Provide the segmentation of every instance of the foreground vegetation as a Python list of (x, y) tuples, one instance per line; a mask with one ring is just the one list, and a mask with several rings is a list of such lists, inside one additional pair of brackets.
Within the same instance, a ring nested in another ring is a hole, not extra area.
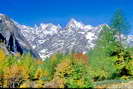
[[(7, 88), (34, 88), (93, 88), (99, 85), (100, 83), (98, 82), (107, 80), (109, 81), (105, 83), (117, 82), (115, 81), (121, 82), (125, 80), (132, 80), (133, 74), (133, 59), (127, 58), (127, 60), (120, 63), (116, 63), (119, 59), (118, 60), (117, 56), (111, 57), (105, 57), (103, 58), (97, 55), (96, 56), (95, 60), (90, 57), (95, 57), (91, 54), (90, 56), (79, 53), (77, 53), (70, 55), (57, 54), (43, 61), (32, 58), (32, 56), (28, 55), (24, 55), (20, 56), (20, 55), (13, 56), (9, 55), (7, 57), (1, 49), (0, 52), (0, 87)], [(100, 84), (106, 84), (104, 83), (106, 82), (102, 83)]]
[(84, 54), (80, 53), (64, 54), (55, 54), (48, 58), (44, 61), (37, 59), (33, 58), (30, 54), (26, 54), (20, 55), (21, 54), (9, 55), (5, 55), (5, 53), (1, 48), (0, 51), (0, 87), (5, 88), (99, 88), (103, 86), (103, 85), (115, 83), (117, 84), (123, 82), (127, 82), (133, 79), (133, 48), (129, 48), (128, 46), (124, 46), (122, 43), (124, 41), (120, 35), (125, 33), (124, 28), (127, 32), (127, 22), (125, 25), (124, 19), (120, 11), (118, 10), (115, 15), (110, 26), (106, 26), (106, 25), (101, 28), (103, 29), (101, 32), (99, 36), (99, 40), (97, 40), (95, 48), (90, 50), (88, 53)]
[(28, 88), (32, 87), (33, 88), (54, 87), (64, 88), (65, 87), (69, 88), (74, 87), (72, 88), (79, 87), (93, 87), (91, 78), (88, 73), (87, 70), (88, 63), (83, 63), (88, 61), (84, 60), (82, 64), (82, 62), (78, 62), (81, 60), (75, 60), (75, 57), (78, 57), (78, 55), (84, 58), (86, 56), (81, 54), (71, 55), (64, 55), (58, 54), (54, 56), (53, 55), (50, 59), (46, 59), (46, 61), (42, 62), (44, 61), (33, 59), (30, 55), (16, 56), (5, 56), (3, 51), (1, 49), (0, 57), (1, 61), (0, 59), (0, 86), (6, 88), (7, 87), (13, 88), (17, 87), (24, 88)]

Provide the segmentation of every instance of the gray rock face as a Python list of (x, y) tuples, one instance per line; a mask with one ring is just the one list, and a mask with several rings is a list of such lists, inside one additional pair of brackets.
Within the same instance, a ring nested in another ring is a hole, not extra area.
[(0, 15), (0, 40), (4, 42), (6, 47), (10, 53), (19, 53), (21, 54), (29, 52), (30, 53), (34, 56), (38, 58), (39, 58), (39, 56), (36, 51), (32, 49), (32, 48), (29, 44), (27, 40), (25, 38), (20, 32), (20, 30), (8, 16), (1, 14)]
[(6, 47), (5, 43), (0, 43), (0, 48), (4, 51), (6, 55), (9, 55), (9, 52), (7, 48)]

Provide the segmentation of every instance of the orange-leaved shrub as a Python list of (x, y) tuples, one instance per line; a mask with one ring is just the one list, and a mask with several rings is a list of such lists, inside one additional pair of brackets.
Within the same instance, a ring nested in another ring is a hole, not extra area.
[(74, 53), (76, 54), (72, 54), (73, 59), (76, 61), (83, 62), (81, 63), (87, 64), (88, 63), (89, 57), (86, 55), (82, 53)]

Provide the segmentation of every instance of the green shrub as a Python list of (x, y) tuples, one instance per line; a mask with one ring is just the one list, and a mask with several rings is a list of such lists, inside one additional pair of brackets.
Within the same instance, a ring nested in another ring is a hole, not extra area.
[(98, 81), (103, 80), (110, 79), (114, 76), (112, 76), (114, 72), (115, 73), (116, 72), (115, 65), (114, 67), (114, 62), (116, 59), (116, 57), (111, 57), (101, 56), (97, 56), (96, 54), (95, 58), (93, 57), (95, 59), (91, 59), (89, 56), (90, 60), (89, 58), (89, 66), (90, 66), (88, 70), (90, 74), (94, 80), (94, 81)]
[(129, 51), (128, 51), (125, 49), (124, 49), (120, 51), (118, 50), (116, 57), (117, 55), (117, 57), (114, 63), (114, 64), (116, 71), (116, 75), (119, 77), (127, 76), (131, 76), (132, 75), (131, 70), (132, 72), (132, 59), (130, 54)]
[(93, 86), (92, 80), (87, 71), (87, 69), (84, 65), (79, 63), (76, 63), (72, 65), (73, 71), (70, 76), (71, 77), (66, 78), (66, 86), (69, 88), (92, 88)]
[(43, 66), (46, 71), (48, 71), (49, 74), (47, 78), (45, 79), (48, 80), (52, 80), (53, 79), (54, 71), (55, 73), (55, 68), (57, 65), (58, 64), (59, 64), (62, 59), (63, 61), (63, 58), (68, 57), (63, 55), (64, 54), (56, 54), (54, 55), (49, 58), (45, 59), (44, 64)]

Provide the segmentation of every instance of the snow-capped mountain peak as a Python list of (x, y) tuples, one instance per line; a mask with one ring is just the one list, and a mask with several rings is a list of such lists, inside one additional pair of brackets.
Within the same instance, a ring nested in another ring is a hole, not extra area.
[(66, 29), (78, 29), (76, 30), (82, 29), (89, 30), (95, 28), (94, 26), (90, 25), (86, 25), (81, 22), (76, 20), (72, 18), (69, 22), (66, 27), (68, 28)]
[(72, 18), (69, 22), (66, 27), (71, 28), (76, 28), (79, 29), (77, 28), (82, 28), (84, 24), (83, 24), (80, 22), (79, 22)]

